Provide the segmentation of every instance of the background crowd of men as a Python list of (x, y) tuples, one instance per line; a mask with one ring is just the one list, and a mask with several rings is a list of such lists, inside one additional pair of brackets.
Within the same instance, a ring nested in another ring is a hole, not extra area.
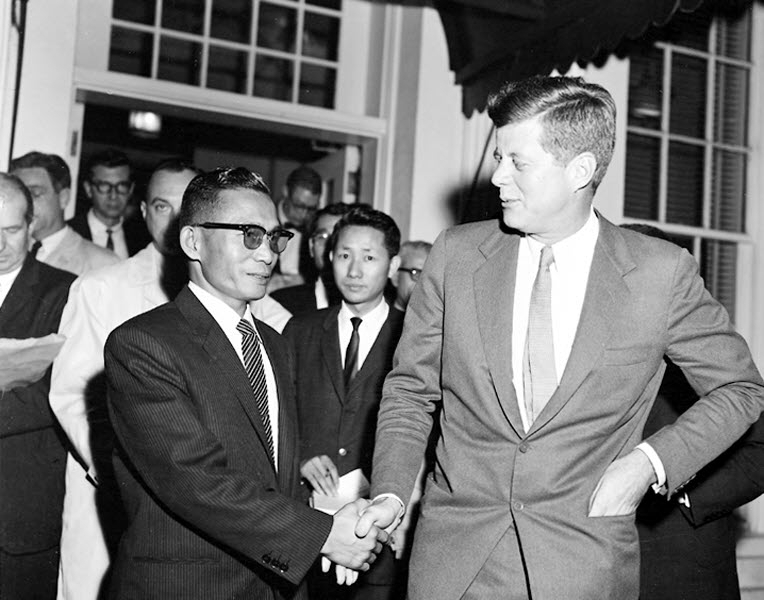
[(260, 176), (240, 167), (203, 171), (180, 159), (163, 160), (150, 175), (139, 213), (127, 216), (135, 183), (129, 159), (113, 149), (94, 155), (86, 167), (83, 188), (91, 207), (67, 222), (63, 216), (72, 196), (71, 172), (60, 156), (33, 151), (15, 159), (0, 180), (0, 338), (29, 339), (57, 333), (65, 338), (57, 357), (41, 379), (3, 390), (0, 406), (0, 598), (82, 600), (109, 598), (287, 598), (394, 600), (398, 598), (670, 598), (679, 590), (696, 598), (737, 598), (734, 509), (764, 492), (764, 385), (744, 341), (735, 333), (723, 308), (706, 292), (692, 257), (654, 232), (615, 227), (591, 206), (607, 167), (615, 138), (613, 101), (604, 89), (573, 78), (535, 78), (503, 87), (488, 103), (496, 128), (496, 174), (503, 220), (451, 228), (434, 242), (403, 241), (393, 218), (365, 204), (321, 204), (321, 177), (307, 165), (292, 171), (277, 199)]

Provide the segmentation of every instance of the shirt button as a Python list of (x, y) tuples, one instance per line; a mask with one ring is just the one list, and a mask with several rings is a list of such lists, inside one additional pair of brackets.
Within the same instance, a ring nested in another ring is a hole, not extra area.
[(529, 451), (530, 447), (527, 443), (521, 443), (519, 447), (519, 451), (522, 453), (525, 453)]
[(338, 454), (341, 456), (345, 456), (347, 454), (347, 450), (345, 448), (341, 448), (338, 450)]
[(516, 501), (514, 502), (513, 503), (513, 509), (517, 511), (522, 511), (524, 508), (524, 506), (522, 502)]

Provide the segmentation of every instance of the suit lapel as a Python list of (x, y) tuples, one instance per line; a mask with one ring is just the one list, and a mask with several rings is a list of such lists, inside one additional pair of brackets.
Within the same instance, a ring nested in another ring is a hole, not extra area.
[(635, 267), (623, 244), (619, 243), (620, 234), (618, 228), (600, 216), (600, 230), (593, 257), (584, 300), (578, 326), (569, 358), (558, 388), (531, 427), (530, 434), (540, 429), (553, 418), (570, 399), (590, 372), (601, 362), (603, 352), (611, 336), (612, 326), (616, 321), (619, 308), (626, 303), (630, 292), (624, 280), (624, 275)]
[(365, 380), (380, 369), (385, 367), (387, 363), (389, 369), (390, 361), (388, 357), (390, 353), (391, 338), (396, 325), (399, 331), (398, 318), (403, 316), (396, 309), (390, 307), (388, 316), (378, 334), (361, 368), (353, 378), (350, 384), (348, 392), (353, 391), (357, 386), (361, 386)]
[(342, 366), (342, 357), (339, 342), (339, 337), (337, 319), (340, 308), (338, 305), (328, 311), (323, 323), (323, 334), (320, 341), (321, 347), (321, 355), (326, 369), (329, 374), (330, 378), (335, 389), (337, 398), (344, 404), (345, 398), (344, 374)]
[(246, 372), (230, 342), (216, 322), (190, 290), (185, 286), (174, 302), (187, 319), (204, 350), (210, 356), (212, 368), (216, 374), (216, 380), (224, 382), (229, 386), (252, 426), (255, 430), (265, 452), (271, 456), (262, 422)]
[(525, 435), (512, 380), (512, 345), (513, 299), (516, 275), (518, 249), (520, 237), (516, 235), (508, 235), (497, 228), (478, 249), (486, 258), (485, 262), (477, 268), (473, 277), (475, 301), (477, 309), (478, 325), (486, 359), (496, 393), (503, 411), (509, 422), (519, 435)]
[(21, 315), (28, 314), (28, 304), (39, 281), (40, 276), (36, 261), (28, 254), (5, 299), (0, 307), (0, 332), (7, 337), (13, 337), (18, 334), (6, 333), (12, 331), (20, 331), (25, 328), (19, 325), (19, 320), (28, 321)]

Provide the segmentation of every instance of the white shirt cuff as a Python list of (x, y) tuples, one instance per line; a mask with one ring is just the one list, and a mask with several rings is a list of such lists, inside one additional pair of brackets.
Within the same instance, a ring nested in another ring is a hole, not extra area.
[(647, 457), (651, 464), (656, 475), (657, 482), (651, 486), (656, 493), (665, 494), (667, 490), (665, 489), (666, 479), (666, 474), (661, 460), (653, 448), (646, 442), (642, 442), (635, 447), (643, 452)]
[(405, 513), (406, 509), (405, 505), (401, 499), (397, 495), (390, 493), (383, 493), (377, 495), (373, 500), (373, 502), (387, 498), (391, 498), (395, 500), (399, 503), (399, 510), (397, 515), (396, 520), (402, 519)]

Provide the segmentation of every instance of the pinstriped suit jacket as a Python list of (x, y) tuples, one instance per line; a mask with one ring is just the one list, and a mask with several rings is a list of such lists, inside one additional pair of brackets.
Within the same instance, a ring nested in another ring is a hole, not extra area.
[(296, 415), (290, 355), (281, 337), (261, 321), (257, 324), (276, 377), (279, 399), (279, 467), (277, 473), (270, 458), (255, 401), (245, 371), (224, 333), (190, 290), (185, 287), (174, 301), (130, 320), (110, 334), (105, 350), (109, 412), (119, 444), (114, 466), (128, 516), (128, 527), (119, 546), (110, 593), (111, 598), (302, 598), (300, 582), (318, 554), (331, 528), (332, 519), (295, 500), (299, 492)]

